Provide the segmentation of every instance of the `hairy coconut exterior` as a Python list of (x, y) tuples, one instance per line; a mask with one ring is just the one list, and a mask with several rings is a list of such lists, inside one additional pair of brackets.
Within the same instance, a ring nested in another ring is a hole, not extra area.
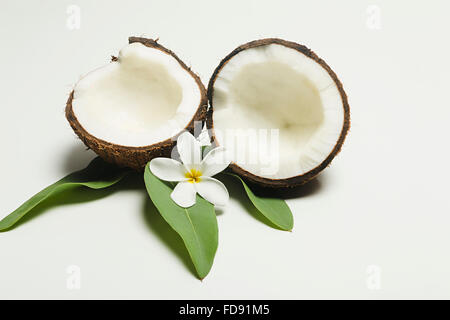
[(339, 91), (342, 101), (344, 116), (344, 121), (339, 138), (332, 151), (323, 162), (313, 169), (303, 174), (284, 179), (273, 179), (261, 177), (251, 173), (234, 163), (230, 164), (229, 170), (237, 174), (250, 184), (258, 187), (283, 189), (284, 188), (292, 188), (300, 186), (313, 179), (324, 169), (330, 164), (333, 159), (340, 151), (350, 126), (350, 111), (347, 96), (339, 79), (329, 66), (311, 50), (305, 46), (297, 43), (275, 38), (266, 38), (268, 39), (255, 40), (238, 47), (229, 54), (223, 59), (215, 70), (208, 84), (208, 97), (211, 106), (208, 111), (206, 123), (207, 127), (210, 131), (212, 136), (212, 140), (216, 145), (220, 144), (215, 137), (214, 130), (213, 116), (214, 110), (213, 102), (214, 84), (223, 67), (236, 55), (242, 51), (249, 49), (272, 44), (279, 44), (294, 49), (312, 59), (323, 67), (334, 81)]
[[(74, 92), (72, 90), (66, 105), (66, 117), (74, 131), (87, 147), (91, 149), (106, 161), (121, 167), (128, 167), (136, 170), (141, 171), (150, 160), (156, 157), (170, 157), (172, 150), (176, 143), (176, 138), (181, 132), (163, 141), (151, 145), (140, 147), (131, 147), (114, 144), (95, 137), (85, 130), (76, 117), (72, 108), (72, 104)], [(137, 42), (141, 43), (148, 47), (156, 49), (175, 58), (183, 69), (184, 69), (195, 79), (200, 91), (201, 99), (198, 107), (190, 122), (186, 125), (185, 129), (193, 134), (195, 122), (205, 122), (208, 104), (207, 99), (206, 90), (199, 77), (182, 61), (171, 51), (156, 42), (157, 40), (135, 37), (129, 37), (129, 44)], [(112, 62), (118, 59), (112, 56)]]

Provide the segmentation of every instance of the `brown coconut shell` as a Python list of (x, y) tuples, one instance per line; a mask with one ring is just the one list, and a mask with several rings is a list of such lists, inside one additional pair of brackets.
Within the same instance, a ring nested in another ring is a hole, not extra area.
[(334, 81), (339, 91), (342, 101), (344, 116), (344, 121), (339, 138), (334, 147), (330, 153), (323, 162), (313, 169), (303, 174), (283, 179), (273, 179), (261, 177), (247, 171), (235, 163), (230, 163), (229, 170), (237, 174), (248, 183), (257, 187), (277, 189), (292, 188), (300, 186), (313, 179), (324, 169), (328, 166), (341, 149), (350, 126), (350, 111), (347, 96), (339, 79), (325, 61), (318, 57), (315, 53), (305, 46), (297, 43), (276, 38), (268, 38), (266, 39), (256, 40), (242, 45), (236, 48), (221, 61), (211, 77), (208, 86), (208, 98), (211, 106), (208, 111), (206, 123), (207, 127), (210, 131), (214, 144), (220, 145), (215, 136), (214, 131), (214, 124), (213, 120), (214, 108), (213, 102), (214, 84), (223, 67), (236, 55), (242, 51), (249, 49), (272, 44), (279, 44), (294, 49), (312, 59), (323, 67)]
[[(92, 135), (84, 129), (77, 119), (73, 111), (72, 106), (73, 96), (74, 92), (72, 91), (67, 102), (65, 111), (67, 119), (74, 131), (87, 147), (91, 149), (102, 158), (106, 161), (121, 167), (128, 167), (136, 170), (141, 171), (150, 160), (156, 157), (170, 157), (172, 150), (176, 144), (176, 139), (183, 131), (163, 141), (151, 145), (140, 147), (132, 147), (115, 144), (98, 138)], [(179, 63), (181, 68), (185, 69), (195, 80), (199, 88), (201, 96), (200, 102), (195, 113), (190, 121), (184, 129), (194, 134), (194, 125), (198, 122), (204, 123), (206, 116), (208, 104), (206, 90), (199, 77), (181, 60), (171, 51), (159, 44), (156, 40), (137, 37), (129, 37), (129, 44), (137, 42), (141, 43), (148, 47), (156, 49), (175, 58)], [(112, 61), (118, 60), (113, 56)]]

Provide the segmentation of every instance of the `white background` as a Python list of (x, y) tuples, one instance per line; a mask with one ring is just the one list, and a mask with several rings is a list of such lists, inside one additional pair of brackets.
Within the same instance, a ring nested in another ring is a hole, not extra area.
[[(351, 107), (352, 127), (342, 151), (329, 168), (297, 198), (288, 201), (296, 220), (293, 233), (274, 230), (246, 211), (247, 204), (238, 185), (228, 184), (233, 200), (219, 215), (219, 246), (213, 268), (203, 283), (197, 279), (181, 242), (148, 203), (148, 198), (141, 184), (129, 182), (109, 192), (78, 191), (71, 195), (78, 203), (65, 204), (55, 201), (38, 209), (32, 217), (11, 231), (0, 234), (0, 298), (238, 298), (450, 298), (449, 135), (450, 106), (448, 96), (450, 47), (448, 40), (450, 5), (448, 1), (244, 1), (240, 0), (214, 1), (2, 1), (0, 5), (0, 135), (1, 143), (0, 216), (5, 216), (38, 191), (72, 171), (84, 167), (93, 156), (75, 136), (64, 117), (64, 106), (72, 85), (84, 74), (105, 63), (125, 45), (129, 35), (160, 37), (160, 43), (174, 51), (200, 75), (205, 84), (221, 59), (239, 44), (263, 37), (279, 37), (305, 44), (327, 61), (343, 82)], [(77, 264), (81, 269), (81, 290), (68, 290), (66, 267)], [(69, 30), (67, 7), (73, 3), (81, 9), (80, 29)], [(381, 270), (381, 285), (378, 289), (367, 285), (375, 274), (367, 271), (373, 264)], [(373, 12), (369, 5), (376, 5), (381, 11), (379, 29), (373, 29)]]

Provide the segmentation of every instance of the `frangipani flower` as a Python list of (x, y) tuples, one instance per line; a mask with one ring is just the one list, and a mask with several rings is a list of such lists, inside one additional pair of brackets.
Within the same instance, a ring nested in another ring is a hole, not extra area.
[(226, 156), (224, 147), (217, 147), (208, 152), (202, 160), (202, 151), (200, 142), (189, 132), (184, 132), (177, 138), (177, 147), (181, 162), (170, 158), (156, 158), (152, 160), (149, 165), (151, 172), (160, 179), (167, 181), (178, 182), (173, 191), (171, 197), (178, 206), (187, 208), (195, 204), (197, 193), (212, 204), (221, 206), (226, 204), (229, 198), (228, 192), (223, 183), (211, 177), (228, 168), (230, 161), (226, 161)]

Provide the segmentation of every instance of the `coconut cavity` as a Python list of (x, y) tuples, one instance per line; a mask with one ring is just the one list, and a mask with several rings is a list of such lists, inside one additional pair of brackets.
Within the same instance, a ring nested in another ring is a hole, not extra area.
[(159, 50), (149, 48), (141, 43), (132, 43), (120, 51), (117, 61), (112, 62), (106, 66), (90, 73), (79, 81), (74, 88), (74, 98), (72, 102), (73, 112), (86, 131), (98, 138), (118, 145), (138, 147), (149, 145), (168, 138), (178, 131), (182, 130), (191, 119), (200, 102), (200, 91), (197, 84), (188, 71), (184, 70), (175, 59)]
[(340, 83), (326, 64), (305, 47), (278, 39), (265, 39), (241, 46), (224, 59), (216, 70), (209, 84), (209, 96), (213, 109), (211, 120), (217, 143), (226, 147), (230, 152), (230, 157), (235, 161), (231, 168), (236, 172), (254, 181), (263, 184), (288, 186), (292, 184), (300, 184), (327, 165), (338, 151), (348, 128), (349, 117), (347, 101)]
[(89, 73), (76, 84), (67, 104), (66, 115), (72, 127), (86, 145), (108, 161), (124, 166), (140, 169), (153, 157), (169, 155), (176, 135), (186, 129), (192, 130), (195, 121), (202, 121), (205, 117), (207, 105), (206, 91), (199, 78), (174, 54), (151, 39), (137, 38), (130, 38), (130, 44), (122, 49), (117, 58), (108, 64)]

